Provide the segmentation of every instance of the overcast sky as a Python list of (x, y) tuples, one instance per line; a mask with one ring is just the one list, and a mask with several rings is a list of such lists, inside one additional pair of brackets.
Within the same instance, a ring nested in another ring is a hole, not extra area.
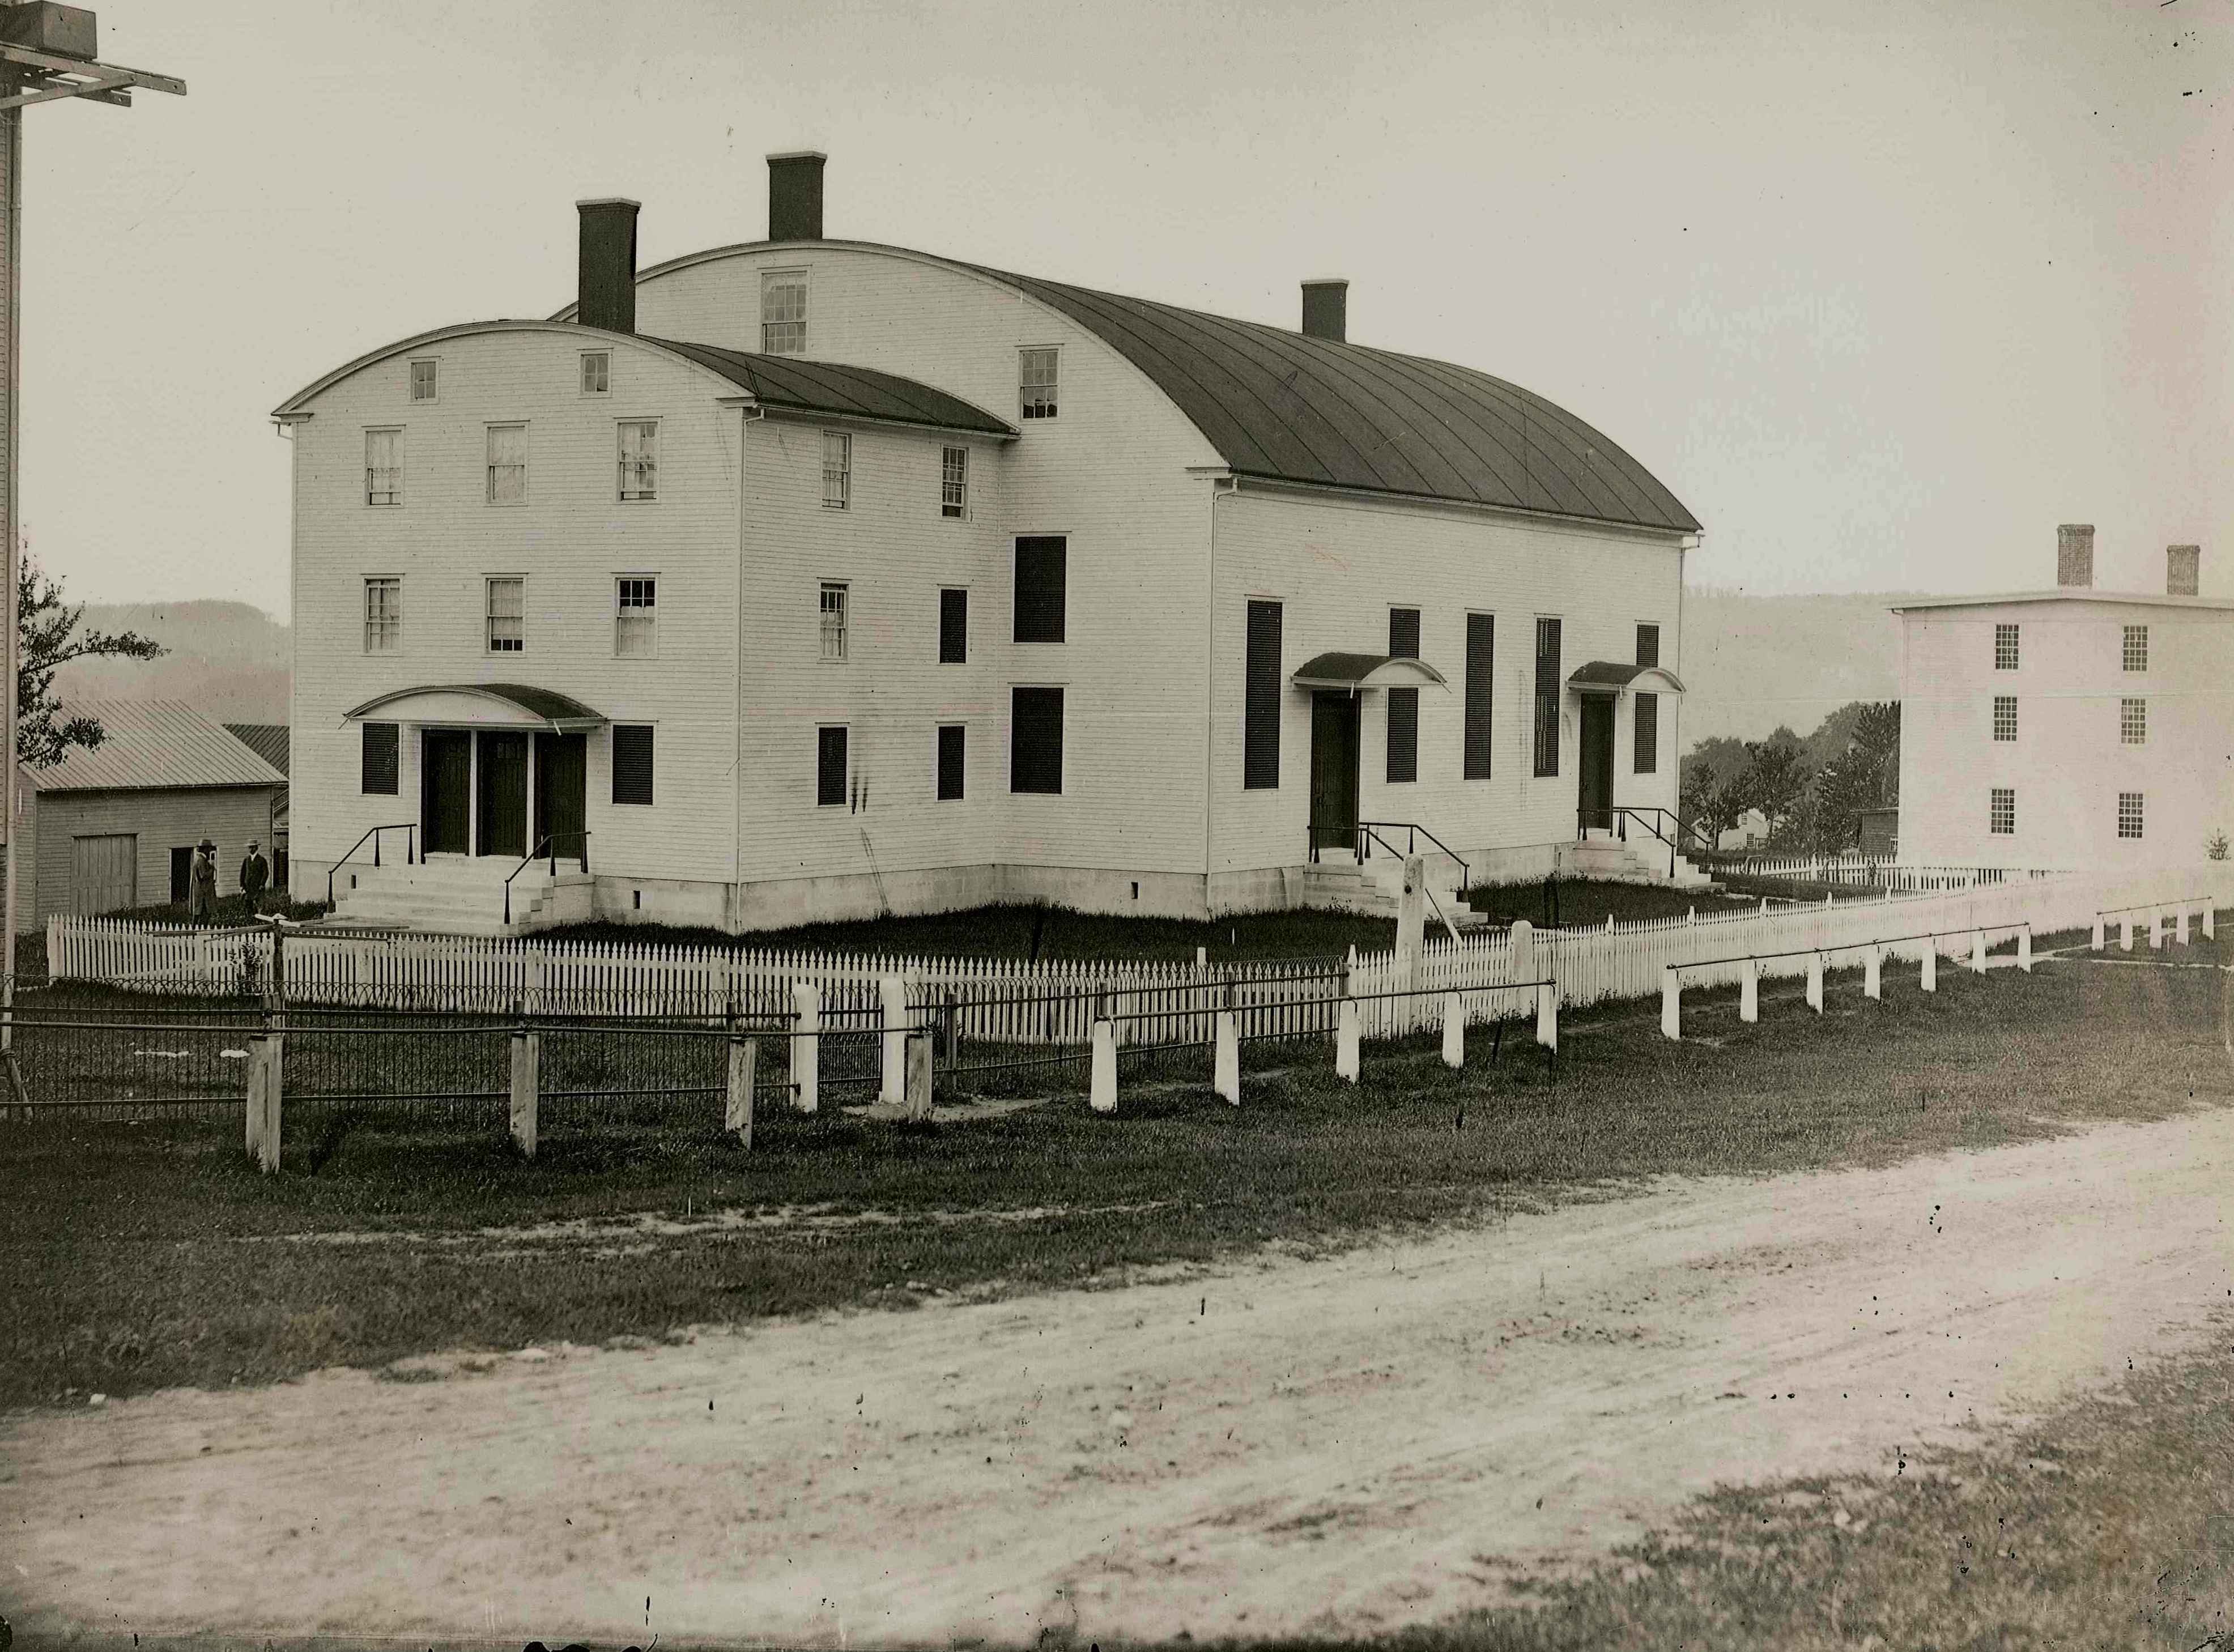
[(643, 262), (764, 234), (766, 153), (826, 150), (827, 230), (1292, 327), (1302, 277), (1349, 276), (1352, 339), (1470, 364), (1528, 386), (1597, 425), (1656, 473), (1707, 525), (1692, 581), (1754, 591), (1975, 590), (2051, 584), (2057, 522), (2098, 524), (2097, 583), (2161, 591), (2167, 542), (2203, 542), (2205, 592), (2234, 595), (2234, 10), (2226, 0), (2009, 0), (2007, 3), (1351, 4), (502, 3), (101, 0), (102, 56), (186, 78), (189, 96), (33, 108), (27, 116), (24, 516), (35, 552), (93, 600), (232, 597), (286, 611), (289, 452), (265, 415), (303, 383), (376, 344), (451, 321), (546, 314), (572, 297), (576, 199), (618, 193), (641, 199)]

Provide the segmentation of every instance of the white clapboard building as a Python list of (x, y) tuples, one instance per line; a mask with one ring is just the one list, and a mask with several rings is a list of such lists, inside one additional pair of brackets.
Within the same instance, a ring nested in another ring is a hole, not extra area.
[(2071, 524), (2060, 527), (2056, 589), (1904, 602), (1898, 843), (1902, 860), (1935, 864), (2057, 869), (2162, 868), (2204, 862), (2216, 837), (2234, 832), (2234, 602), (2199, 596), (2199, 546), (2168, 546), (2164, 593), (2104, 591), (2093, 587), (2094, 527)]
[(1700, 525), (1669, 490), (1608, 438), (1542, 397), (1473, 369), (1347, 342), (1343, 283), (1305, 282), (1299, 332), (823, 235), (820, 155), (771, 158), (768, 238), (636, 269), (636, 203), (582, 204), (578, 302), (552, 319), (453, 325), (382, 347), (319, 377), (276, 412), (294, 447), (293, 855), (303, 889), (336, 866), (344, 914), (485, 929), (508, 908), (514, 928), (589, 914), (753, 930), (801, 920), (1022, 900), (1179, 917), (1368, 898), (1389, 845), (1427, 852), (1439, 882), (1542, 875), (1564, 861), (1666, 877), (1669, 851), (1650, 836), (1676, 805), (1682, 562)]

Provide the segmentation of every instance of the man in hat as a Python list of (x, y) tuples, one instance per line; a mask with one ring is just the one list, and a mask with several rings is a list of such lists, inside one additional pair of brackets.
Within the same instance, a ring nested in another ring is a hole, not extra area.
[(214, 922), (217, 916), (217, 878), (215, 867), (216, 845), (206, 837), (199, 844), (193, 864), (190, 891), (190, 919), (193, 922)]
[(259, 899), (269, 884), (270, 867), (256, 840), (251, 840), (239, 870), (238, 883), (245, 898), (247, 915), (253, 917), (258, 910)]

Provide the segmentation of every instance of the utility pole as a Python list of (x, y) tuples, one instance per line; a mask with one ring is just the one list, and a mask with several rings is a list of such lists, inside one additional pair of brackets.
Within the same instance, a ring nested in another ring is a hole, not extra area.
[(4, 761), (0, 761), (0, 831), (5, 833), (4, 879), (0, 881), (0, 1047), (17, 1100), (23, 1099), (12, 1041), (17, 938), (17, 748), (21, 531), (18, 488), (21, 415), (20, 325), (23, 111), (30, 105), (75, 97), (127, 108), (136, 87), (183, 96), (187, 88), (180, 79), (96, 62), (96, 19), (93, 11), (38, 1), (0, 5), (0, 300), (6, 313), (0, 319), (0, 542), (4, 542), (5, 669)]

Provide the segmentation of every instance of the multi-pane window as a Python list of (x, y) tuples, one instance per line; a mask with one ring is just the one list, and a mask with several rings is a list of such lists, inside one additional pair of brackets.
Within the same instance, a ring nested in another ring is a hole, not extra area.
[(1994, 665), (1996, 669), (2017, 669), (2019, 665), (2019, 626), (2015, 624), (1998, 624), (1995, 626), (1994, 646)]
[(1659, 695), (1653, 694), (1638, 694), (1634, 701), (1634, 744), (1632, 770), (1636, 775), (1656, 774), (1658, 743), (1657, 715)]
[(2145, 624), (2128, 624), (2122, 627), (2122, 669), (2128, 672), (2143, 672), (2148, 669), (2149, 645), (2149, 627)]
[(827, 726), (818, 728), (816, 802), (818, 806), (836, 806), (846, 804), (848, 787), (848, 729), (842, 726)]
[[(1391, 783), (1409, 783), (1417, 780), (1417, 758), (1419, 691), (1417, 688), (1391, 688), (1388, 692), (1386, 780)], [(1417, 658), (1419, 652), (1421, 622), (1420, 610), (1409, 608), (1392, 608), (1389, 611), (1389, 654), (1394, 658)]]
[(409, 362), (408, 373), (409, 400), (415, 403), (436, 401), (438, 384), (438, 362), (434, 359), (420, 359)]
[(1636, 663), (1641, 667), (1657, 667), (1660, 663), (1660, 626), (1656, 624), (1638, 623), (1636, 629)]
[(399, 789), (399, 726), (392, 722), (367, 722), (362, 725), (361, 792), (366, 794), (396, 795)]
[(644, 501), (656, 499), (658, 461), (658, 424), (656, 421), (621, 421), (617, 426), (618, 496), (622, 501)]
[(770, 271), (763, 275), (761, 291), (761, 351), (768, 354), (800, 354), (807, 349), (807, 279), (805, 271)]
[(1016, 539), (1013, 641), (1019, 643), (1062, 643), (1066, 638), (1067, 539), (1061, 536), (1027, 536)]
[(1561, 621), (1555, 617), (1538, 617), (1536, 623), (1536, 650), (1534, 683), (1533, 767), (1536, 777), (1555, 777), (1558, 773)]
[(2144, 835), (2144, 795), (2138, 792), (2121, 792), (2117, 796), (2117, 837), (2122, 839), (2141, 839)]
[(580, 390), (586, 395), (603, 395), (608, 393), (610, 387), (610, 351), (584, 351), (580, 356)]
[(657, 581), (654, 575), (617, 576), (614, 651), (619, 656), (651, 656), (656, 654)]
[(382, 654), (396, 652), (400, 646), (402, 618), (401, 578), (393, 577), (375, 577), (364, 580), (364, 653)]
[(1064, 690), (1060, 687), (1016, 687), (1012, 690), (1011, 748), (1011, 793), (1060, 794), (1062, 789), (1063, 722)]
[(1993, 740), (1998, 742), (2014, 742), (2017, 737), (2017, 701), (2015, 695), (1996, 695), (1993, 703)]
[(365, 431), (365, 502), (369, 506), (399, 506), (402, 500), (402, 429), (384, 428)]
[(848, 635), (848, 585), (841, 582), (821, 582), (819, 599), (820, 657), (824, 662), (842, 662), (847, 658)]
[(2147, 702), (2145, 698), (2127, 697), (2120, 700), (2120, 736), (2122, 744), (2133, 746), (2145, 745), (2147, 740)]
[(938, 643), (938, 662), (942, 664), (966, 664), (968, 653), (968, 591), (964, 588), (944, 588), (940, 592)]
[(523, 577), (492, 577), (486, 580), (486, 643), (489, 653), (524, 652), (524, 580)]
[(2015, 831), (2015, 788), (1998, 787), (1989, 790), (1989, 833), (1997, 835), (2013, 835)]
[(946, 446), (942, 448), (940, 507), (942, 518), (959, 519), (966, 517), (968, 490), (968, 450), (965, 447)]
[(1020, 416), (1024, 419), (1050, 419), (1057, 417), (1059, 350), (1054, 348), (1031, 348), (1020, 350)]
[(617, 805), (650, 806), (654, 802), (654, 774), (655, 731), (653, 726), (615, 724), (611, 731), (611, 801)]
[(1493, 722), (1494, 650), (1494, 617), (1487, 614), (1471, 613), (1466, 616), (1466, 650), (1464, 695), (1463, 775), (1468, 780), (1493, 777)]
[(487, 500), (493, 504), (522, 503), (526, 500), (527, 480), (527, 428), (522, 423), (488, 425), (487, 431)]
[(826, 508), (842, 510), (848, 508), (850, 498), (850, 468), (851, 437), (846, 434), (826, 431), (822, 436), (822, 503)]
[(1280, 782), (1281, 663), (1284, 608), (1279, 601), (1256, 599), (1247, 601), (1244, 661), (1244, 789), (1277, 789)]
[(959, 800), (964, 797), (965, 774), (965, 731), (963, 724), (939, 725), (937, 731), (936, 768), (936, 795), (937, 800)]

